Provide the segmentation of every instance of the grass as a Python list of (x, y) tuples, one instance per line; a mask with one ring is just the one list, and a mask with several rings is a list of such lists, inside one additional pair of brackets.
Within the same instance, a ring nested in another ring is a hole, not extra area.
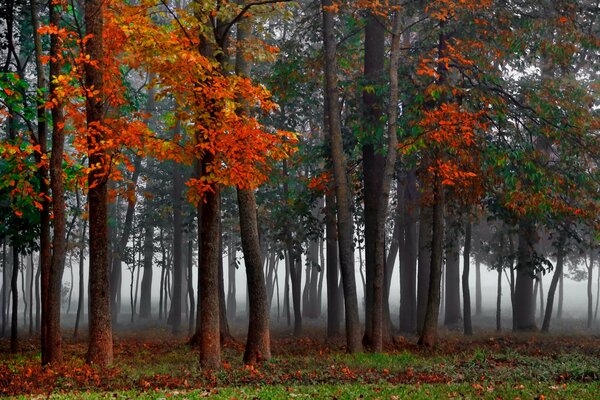
[(268, 399), (287, 398), (374, 399), (485, 398), (496, 399), (557, 398), (600, 399), (600, 347), (597, 339), (590, 337), (556, 337), (514, 336), (465, 338), (459, 337), (444, 339), (435, 349), (422, 349), (410, 342), (402, 342), (380, 354), (361, 353), (352, 355), (344, 353), (340, 342), (329, 343), (316, 339), (278, 339), (273, 342), (273, 359), (256, 368), (245, 367), (241, 361), (242, 347), (240, 343), (229, 343), (223, 350), (223, 369), (213, 372), (200, 370), (197, 351), (186, 345), (184, 339), (122, 337), (116, 341), (114, 366), (104, 369), (84, 365), (85, 344), (81, 342), (67, 343), (65, 347), (65, 365), (47, 369), (40, 368), (36, 340), (27, 346), (28, 350), (15, 355), (2, 355), (0, 366), (0, 395), (34, 398), (46, 397), (51, 394), (53, 398), (165, 398)]

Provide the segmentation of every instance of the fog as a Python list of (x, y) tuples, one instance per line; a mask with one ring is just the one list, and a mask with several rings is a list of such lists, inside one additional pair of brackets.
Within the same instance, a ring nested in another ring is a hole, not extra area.
[[(563, 332), (570, 329), (577, 330), (584, 329), (587, 316), (587, 280), (577, 281), (570, 279), (565, 274), (563, 313), (562, 323), (555, 319), (558, 301), (558, 289), (555, 297), (551, 330)], [(482, 264), (481, 269), (482, 315), (473, 319), (474, 329), (481, 331), (495, 330), (496, 297), (497, 293), (497, 273)], [(74, 324), (78, 298), (78, 260), (73, 256), (70, 263), (68, 257), (63, 280), (62, 324), (66, 328)], [(234, 329), (243, 330), (246, 323), (246, 279), (242, 253), (238, 251), (235, 256), (239, 262), (235, 275), (237, 312), (235, 316), (228, 312), (228, 320)], [(283, 305), (285, 280), (285, 260), (278, 260), (279, 308), (276, 288), (274, 291), (271, 308), (271, 324), (274, 329), (292, 334), (293, 329), (293, 314), (291, 326), (287, 327), (287, 319)], [(115, 330), (134, 328), (131, 322), (131, 272), (128, 268), (127, 264), (123, 263), (120, 313)], [(395, 262), (389, 300), (393, 326), (398, 326), (400, 295), (399, 273), (398, 260)], [(502, 306), (503, 330), (511, 330), (511, 312), (510, 292), (507, 278), (504, 274), (502, 282)], [(166, 317), (162, 316), (162, 322), (158, 320), (160, 273), (160, 266), (154, 264), (152, 289), (153, 295), (152, 322), (166, 325)], [(327, 279), (325, 275), (323, 282), (321, 316), (315, 319), (302, 319), (312, 326), (326, 323)], [(361, 275), (358, 270), (359, 258), (357, 253), (356, 258), (356, 279), (362, 319), (364, 317), (364, 291)], [(22, 279), (30, 280), (30, 274), (21, 274), (19, 280), (20, 324), (27, 325), (27, 320), (23, 316), (24, 305), (22, 291)], [(475, 314), (475, 266), (472, 261), (469, 283), (471, 295), (472, 313)], [(545, 304), (553, 270), (542, 276), (544, 300)], [(227, 290), (230, 278), (227, 273), (228, 255), (224, 255), (224, 285)], [(197, 302), (197, 266), (194, 258), (193, 279), (194, 292)], [(594, 308), (596, 303), (597, 275), (594, 274), (592, 290)], [(538, 327), (541, 326), (539, 295), (536, 302)], [(83, 327), (87, 326), (87, 294), (85, 298)], [(189, 305), (186, 294), (182, 312), (186, 315)], [(84, 266), (86, 293), (88, 273), (86, 260)], [(70, 308), (68, 302), (70, 284), (73, 284)], [(443, 320), (443, 312), (444, 300), (442, 295), (440, 324)], [(302, 288), (304, 287), (307, 272), (303, 269)], [(182, 320), (183, 331), (187, 331), (187, 319)], [(135, 279), (139, 270), (134, 271), (133, 290), (135, 294)], [(598, 330), (600, 326), (595, 320), (593, 330)], [(134, 313), (134, 324), (141, 322)], [(139, 307), (139, 287), (136, 312)], [(147, 326), (149, 321), (143, 321), (143, 326)], [(188, 285), (184, 276), (184, 288)], [(140, 280), (144, 272), (140, 270)], [(461, 256), (461, 275), (463, 266)]]

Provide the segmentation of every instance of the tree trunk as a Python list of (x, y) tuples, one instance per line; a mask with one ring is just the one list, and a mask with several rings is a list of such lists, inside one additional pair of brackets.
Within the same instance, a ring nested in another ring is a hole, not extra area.
[(514, 331), (523, 331), (536, 330), (535, 315), (535, 310), (533, 294), (533, 285), (532, 268), (534, 245), (537, 241), (537, 234), (533, 222), (522, 220), (519, 225), (518, 260), (513, 309)]
[(594, 255), (594, 251), (592, 248), (590, 251), (590, 260), (588, 268), (587, 285), (587, 328), (590, 329), (592, 328), (593, 318), (593, 295), (592, 290), (593, 274), (594, 260), (595, 262)]
[[(381, 351), (383, 340), (383, 267), (385, 254), (382, 253), (385, 227), (380, 224), (381, 218), (385, 223), (385, 212), (381, 210), (383, 191), (383, 180), (385, 160), (382, 143), (377, 138), (382, 136), (383, 127), (381, 120), (383, 113), (383, 102), (378, 87), (382, 85), (381, 80), (383, 76), (385, 53), (385, 30), (383, 20), (374, 14), (368, 13), (365, 29), (364, 69), (364, 84), (373, 90), (364, 90), (362, 94), (364, 110), (363, 114), (364, 120), (363, 129), (367, 137), (362, 147), (363, 165), (364, 207), (365, 271), (366, 278), (365, 321), (365, 332), (363, 343), (372, 347), (372, 351)], [(395, 153), (389, 151), (388, 156)], [(378, 214), (384, 214), (382, 219)], [(387, 202), (385, 206), (387, 211)]]
[(400, 307), (400, 331), (413, 334), (417, 331), (417, 303), (416, 299), (417, 293), (416, 283), (417, 273), (417, 234), (415, 210), (417, 206), (417, 192), (415, 171), (412, 170), (407, 172), (407, 177), (403, 202), (403, 227), (401, 227), (401, 237), (403, 229), (404, 236), (403, 245), (400, 252), (401, 294)]
[(292, 302), (294, 314), (294, 335), (299, 336), (302, 332), (302, 323), (301, 300), (301, 290), (302, 268), (302, 262), (301, 255), (296, 254), (295, 250), (290, 246), (288, 246), (287, 254), (289, 258), (291, 287), (292, 295)]
[(476, 283), (475, 306), (475, 315), (480, 316), (482, 312), (482, 304), (481, 281), (481, 264), (479, 259), (476, 255), (475, 260), (475, 273)]
[[(64, 133), (63, 129), (65, 122), (63, 108), (56, 91), (60, 90), (54, 80), (61, 72), (62, 63), (58, 60), (62, 50), (62, 39), (52, 34), (50, 52), (55, 58), (51, 58), (50, 67), (50, 96), (54, 104), (51, 110), (52, 120), (52, 151), (50, 161), (50, 181), (52, 193), (53, 227), (52, 252), (49, 275), (49, 284), (46, 295), (41, 297), (48, 303), (42, 307), (42, 312), (46, 311), (46, 318), (42, 313), (42, 319), (47, 325), (42, 327), (42, 332), (45, 336), (41, 357), (42, 365), (62, 362), (62, 342), (60, 324), (62, 280), (66, 255), (66, 222), (65, 186), (63, 174)], [(60, 6), (50, 6), (50, 23), (58, 27), (61, 22)]]
[(335, 208), (336, 210), (335, 199), (335, 195), (329, 192), (326, 196), (326, 252), (327, 296), (327, 337), (332, 338), (337, 337), (340, 333), (341, 314), (338, 299), (338, 253)]
[[(41, 93), (37, 99), (37, 143), (40, 147), (39, 153), (35, 153), (35, 161), (40, 164), (38, 171), (40, 193), (48, 193), (48, 169), (45, 163), (41, 163), (42, 155), (47, 153), (47, 139), (48, 133), (47, 112), (44, 106), (46, 102), (45, 90), (48, 82), (45, 75), (45, 71), (42, 61), (42, 42), (38, 31), (39, 27), (38, 7), (36, 0), (30, 0), (31, 19), (33, 30), (37, 82), (37, 86)], [(40, 220), (40, 257), (38, 271), (36, 275), (36, 330), (40, 325), (40, 305), (43, 309), (47, 303), (45, 299), (49, 283), (51, 264), (50, 219), (50, 201), (44, 196), (41, 201)], [(41, 350), (43, 354), (47, 353), (46, 346), (46, 330), (47, 324), (43, 320), (41, 335)], [(57, 50), (61, 47), (56, 40), (52, 44), (56, 45), (51, 49)], [(40, 277), (44, 283), (41, 289), (38, 282)], [(47, 314), (42, 309), (42, 321)], [(57, 9), (52, 12), (59, 14), (58, 7), (50, 7)], [(51, 37), (56, 39), (56, 34)], [(42, 298), (40, 300), (40, 288)]]
[(7, 261), (7, 253), (6, 238), (3, 238), (2, 243), (3, 252), (2, 263), (2, 289), (1, 293), (2, 301), (1, 307), (2, 321), (2, 328), (1, 337), (5, 337), (6, 332), (7, 320), (7, 315), (8, 299), (10, 291), (9, 281), (10, 281), (9, 269), (9, 265)]
[(353, 220), (351, 210), (351, 200), (346, 169), (345, 155), (343, 150), (337, 78), (336, 41), (334, 34), (334, 14), (326, 7), (331, 7), (333, 0), (322, 0), (323, 12), (323, 36), (325, 51), (325, 66), (326, 88), (328, 104), (328, 116), (330, 130), (329, 134), (332, 154), (332, 158), (337, 206), (337, 220), (340, 266), (344, 291), (345, 318), (347, 351), (351, 353), (357, 352), (362, 350), (359, 315), (354, 266), (353, 243)]
[(556, 318), (558, 319), (562, 319), (563, 308), (564, 290), (564, 274), (561, 274), (559, 278), (559, 292), (557, 309), (557, 313)]
[(497, 289), (496, 312), (496, 329), (499, 333), (502, 329), (501, 312), (502, 285), (502, 265), (497, 266)]
[(236, 270), (237, 266), (236, 261), (236, 250), (235, 245), (233, 239), (233, 232), (231, 232), (228, 245), (228, 283), (226, 305), (228, 317), (229, 317), (231, 321), (235, 320), (236, 314)]
[(87, 363), (103, 366), (113, 363), (113, 353), (112, 330), (110, 307), (108, 240), (107, 213), (107, 186), (108, 178), (106, 169), (108, 160), (102, 148), (98, 147), (103, 139), (104, 100), (98, 96), (103, 96), (103, 61), (104, 53), (102, 37), (103, 33), (103, 2), (99, 0), (85, 0), (85, 18), (86, 34), (90, 35), (86, 45), (87, 55), (98, 64), (86, 64), (85, 68), (86, 86), (97, 91), (100, 95), (89, 94), (86, 98), (86, 108), (88, 135), (89, 164), (92, 169), (88, 174), (89, 240), (89, 343), (87, 355)]
[(12, 249), (12, 265), (11, 284), (12, 302), (11, 323), (10, 351), (15, 354), (18, 350), (18, 282), (19, 260), (19, 253), (14, 246)]
[[(170, 323), (172, 327), (172, 333), (178, 335), (181, 331), (182, 296), (183, 288), (183, 230), (181, 208), (182, 210), (183, 179), (181, 167), (173, 162), (173, 185), (172, 189), (173, 209), (173, 293), (170, 312)], [(179, 121), (174, 134), (179, 135)]]
[(154, 242), (154, 229), (153, 224), (149, 221), (150, 217), (148, 214), (151, 209), (150, 199), (146, 199), (149, 203), (146, 208), (146, 218), (147, 220), (144, 225), (143, 258), (143, 273), (141, 285), (140, 304), (139, 314), (140, 318), (151, 318), (152, 286), (153, 264)]
[(471, 300), (469, 286), (470, 260), (472, 226), (470, 221), (467, 220), (465, 230), (465, 241), (463, 253), (463, 270), (462, 279), (463, 301), (464, 335), (472, 335), (473, 333), (471, 318)]
[(188, 275), (187, 283), (188, 287), (188, 292), (190, 307), (188, 334), (191, 335), (195, 332), (195, 317), (196, 305), (194, 292), (193, 281), (193, 239), (190, 237), (188, 241), (187, 271)]
[[(218, 281), (219, 289), (218, 287), (219, 299), (219, 320), (220, 340), (221, 344), (234, 339), (233, 338), (229, 329), (229, 325), (227, 317), (226, 301), (224, 283), (224, 271), (223, 254), (224, 254), (221, 236), (219, 238), (219, 250), (218, 277)], [(221, 232), (221, 226), (218, 231)]]
[(444, 204), (443, 188), (440, 176), (436, 173), (434, 180), (433, 195), (431, 256), (430, 269), (429, 291), (427, 299), (426, 313), (424, 318), (423, 327), (418, 343), (425, 346), (433, 346), (437, 343), (438, 329), (438, 322), (440, 299), (440, 290), (443, 247), (444, 217), (443, 218)]
[(550, 325), (553, 309), (554, 298), (558, 283), (563, 273), (564, 258), (565, 254), (564, 243), (565, 238), (563, 234), (560, 234), (557, 246), (557, 256), (556, 267), (552, 279), (548, 292), (548, 297), (544, 316), (541, 330), (548, 333)]
[(446, 245), (445, 252), (446, 256), (445, 273), (446, 282), (445, 289), (445, 310), (444, 325), (449, 326), (456, 326), (461, 320), (460, 293), (460, 280), (459, 257), (459, 223), (458, 218), (452, 216), (446, 228)]
[(243, 359), (244, 363), (252, 365), (265, 360), (269, 360), (271, 356), (270, 343), (269, 318), (265, 280), (262, 267), (259, 238), (255, 196), (252, 190), (238, 188), (237, 195), (240, 219), (240, 230), (248, 285), (249, 309), (249, 324), (246, 345)]
[[(199, 328), (200, 362), (201, 368), (212, 369), (218, 369), (221, 363), (220, 334), (219, 282), (218, 277), (219, 273), (220, 245), (220, 187), (213, 183), (210, 190), (206, 191), (203, 200), (198, 206), (198, 212), (200, 216), (199, 233), (199, 251), (200, 255), (199, 266), (199, 299), (200, 321)], [(198, 177), (207, 176), (207, 167), (214, 162), (214, 154), (207, 153), (201, 161)]]
[[(85, 296), (84, 287), (84, 267), (85, 247), (85, 243), (87, 227), (87, 219), (82, 218), (81, 223), (82, 227), (79, 245), (79, 267), (78, 298), (78, 302), (76, 316), (75, 326), (73, 335), (76, 339), (78, 336), (79, 325), (82, 319), (84, 307), (84, 300)], [(77, 199), (77, 208), (80, 209), (79, 200), (79, 194), (77, 191), (76, 195)]]
[(419, 218), (418, 258), (417, 263), (418, 272), (417, 291), (417, 332), (421, 334), (424, 324), (429, 292), (430, 271), (431, 261), (432, 225), (432, 208), (427, 205), (422, 205)]

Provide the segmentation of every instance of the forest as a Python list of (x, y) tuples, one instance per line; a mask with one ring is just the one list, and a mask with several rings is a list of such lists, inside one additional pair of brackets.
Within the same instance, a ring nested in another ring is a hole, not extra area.
[(3, 0), (0, 8), (0, 232), (1, 273), (0, 396), (74, 398), (291, 398), (600, 398), (600, 35), (600, 3), (590, 0)]

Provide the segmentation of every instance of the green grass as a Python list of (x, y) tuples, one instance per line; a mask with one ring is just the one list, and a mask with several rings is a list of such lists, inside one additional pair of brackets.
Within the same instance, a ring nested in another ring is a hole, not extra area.
[(204, 371), (199, 367), (197, 351), (184, 344), (182, 340), (146, 341), (139, 339), (121, 341), (115, 348), (115, 364), (109, 368), (88, 367), (83, 363), (85, 347), (81, 343), (65, 346), (67, 365), (48, 371), (39, 368), (39, 354), (34, 350), (19, 354), (6, 356), (0, 366), (0, 386), (19, 376), (21, 380), (2, 393), (32, 397), (73, 398), (172, 398), (191, 399), (208, 397), (219, 399), (312, 399), (316, 398), (339, 399), (416, 399), (445, 398), (533, 399), (537, 398), (600, 399), (600, 352), (597, 341), (592, 339), (580, 345), (579, 339), (548, 339), (543, 343), (532, 343), (508, 336), (500, 347), (488, 339), (450, 340), (433, 349), (422, 349), (410, 344), (398, 347), (386, 353), (376, 354), (366, 353), (346, 354), (338, 347), (330, 348), (326, 343), (315, 341), (297, 342), (293, 340), (276, 342), (273, 359), (256, 368), (247, 368), (242, 364), (240, 347), (227, 347), (223, 351), (224, 368), (216, 372)]
[(573, 384), (565, 385), (550, 385), (543, 383), (531, 383), (527, 385), (516, 385), (502, 384), (495, 386), (491, 385), (469, 384), (462, 384), (438, 384), (404, 385), (375, 384), (365, 385), (358, 384), (320, 385), (301, 385), (247, 386), (236, 388), (229, 387), (206, 390), (181, 390), (142, 392), (138, 391), (104, 392), (76, 392), (52, 395), (52, 399), (69, 399), (74, 398), (97, 399), (129, 399), (133, 398), (146, 399), (202, 399), (208, 397), (212, 399), (389, 399), (438, 399), (445, 398), (512, 399), (520, 398), (525, 399), (543, 398), (548, 399), (600, 399), (600, 387), (596, 385)]

